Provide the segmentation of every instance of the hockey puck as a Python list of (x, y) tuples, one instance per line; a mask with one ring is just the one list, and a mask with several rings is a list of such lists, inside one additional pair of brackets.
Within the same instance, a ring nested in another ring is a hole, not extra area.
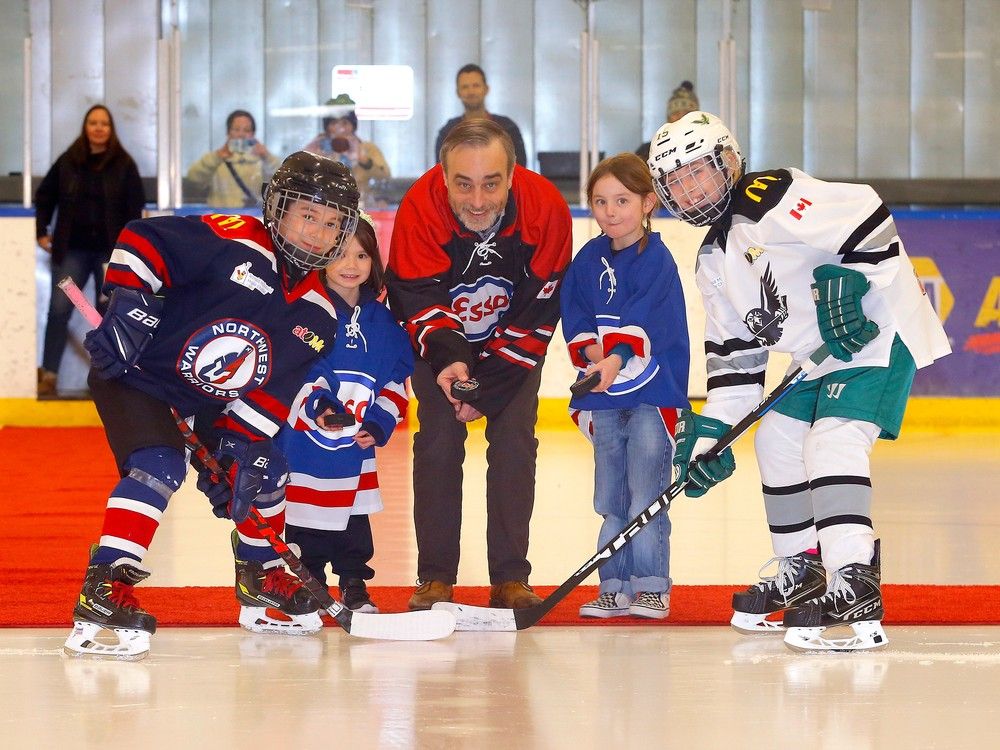
[(351, 413), (341, 412), (327, 415), (321, 418), (325, 429), (341, 429), (352, 426), (356, 423), (356, 419)]
[(470, 378), (469, 380), (463, 381), (453, 381), (450, 390), (452, 398), (462, 402), (471, 402), (477, 400), (479, 393), (479, 383), (476, 379)]
[(593, 388), (597, 386), (600, 382), (601, 378), (600, 372), (594, 371), (589, 375), (577, 381), (570, 386), (571, 393), (575, 396), (583, 396), (591, 392)]

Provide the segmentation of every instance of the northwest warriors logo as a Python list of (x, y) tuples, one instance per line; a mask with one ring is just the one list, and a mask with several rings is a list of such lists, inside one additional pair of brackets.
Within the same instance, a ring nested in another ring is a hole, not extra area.
[(746, 316), (744, 322), (759, 343), (763, 346), (774, 345), (781, 338), (783, 331), (779, 326), (788, 318), (788, 311), (786, 301), (787, 295), (779, 295), (776, 283), (768, 265), (765, 269), (761, 279), (760, 300), (760, 307), (752, 309)]
[(210, 396), (224, 400), (233, 400), (263, 385), (268, 381), (272, 369), (270, 340), (266, 334), (256, 326), (245, 321), (228, 319), (214, 322), (192, 334), (183, 347), (177, 363), (177, 369), (182, 378), (197, 390)]
[(508, 280), (499, 277), (485, 276), (473, 284), (462, 284), (452, 289), (452, 308), (462, 321), (466, 337), (469, 341), (478, 342), (489, 338), (498, 324), (501, 316), (509, 307), (513, 286)]

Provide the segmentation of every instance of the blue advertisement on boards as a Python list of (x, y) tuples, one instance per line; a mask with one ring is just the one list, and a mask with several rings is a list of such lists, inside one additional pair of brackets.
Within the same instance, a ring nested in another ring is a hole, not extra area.
[(912, 393), (916, 395), (986, 397), (1000, 396), (1000, 212), (990, 211), (959, 212), (901, 211), (893, 211), (899, 233), (918, 274), (943, 322), (953, 350), (952, 354), (917, 372)]

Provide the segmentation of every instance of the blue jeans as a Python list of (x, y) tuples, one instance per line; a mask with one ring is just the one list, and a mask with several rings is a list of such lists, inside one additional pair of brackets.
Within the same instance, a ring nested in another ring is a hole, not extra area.
[[(82, 290), (92, 274), (95, 280), (96, 289), (95, 296), (99, 299), (104, 277), (103, 265), (106, 254), (85, 249), (69, 248), (59, 264), (53, 263), (51, 293), (44, 342), (44, 350), (41, 367), (51, 372), (58, 373), (61, 361), (68, 339), (68, 325), (74, 309), (73, 304), (56, 284), (68, 275)], [(100, 310), (102, 305), (95, 299)]]
[[(594, 510), (604, 518), (597, 547), (602, 548), (623, 529), (628, 522), (648, 506), (670, 484), (673, 447), (658, 407), (642, 405), (631, 409), (593, 411), (595, 466)], [(600, 593), (621, 592), (631, 597), (640, 592), (669, 592), (672, 584), (669, 575), (669, 537), (671, 526), (667, 513), (661, 512), (600, 568)]]

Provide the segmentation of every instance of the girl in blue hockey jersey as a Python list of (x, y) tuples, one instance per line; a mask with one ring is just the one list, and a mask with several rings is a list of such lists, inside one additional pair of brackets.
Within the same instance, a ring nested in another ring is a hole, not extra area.
[[(383, 509), (376, 470), (375, 447), (385, 445), (406, 410), (408, 401), (404, 382), (413, 370), (412, 348), (405, 333), (379, 298), (383, 282), (383, 269), (372, 219), (362, 212), (355, 235), (342, 256), (326, 268), (324, 282), (336, 305), (339, 328), (333, 352), (317, 362), (300, 392), (298, 402), (303, 405), (279, 434), (278, 442), (288, 459), (291, 474), (286, 490), (286, 541), (299, 545), (303, 562), (314, 578), (326, 584), (325, 566), (329, 563), (339, 578), (342, 601), (351, 610), (376, 613), (365, 584), (375, 575), (368, 563), (374, 552), (369, 514)], [(354, 425), (333, 431), (319, 428), (304, 406), (310, 393), (318, 389), (330, 390), (356, 421)]]
[[(670, 484), (674, 426), (679, 408), (688, 408), (689, 345), (684, 300), (676, 265), (658, 234), (651, 231), (650, 216), (658, 204), (648, 166), (635, 154), (620, 154), (600, 162), (590, 176), (587, 188), (588, 201), (602, 234), (586, 244), (574, 258), (564, 278), (561, 294), (562, 324), (572, 362), (582, 378), (598, 372), (601, 380), (588, 394), (571, 398), (570, 407), (574, 420), (595, 444), (595, 510), (604, 518), (597, 545), (603, 547)], [(663, 511), (600, 569), (599, 597), (581, 606), (580, 616), (605, 618), (628, 615), (658, 619), (669, 615), (669, 547), (670, 521)]]

